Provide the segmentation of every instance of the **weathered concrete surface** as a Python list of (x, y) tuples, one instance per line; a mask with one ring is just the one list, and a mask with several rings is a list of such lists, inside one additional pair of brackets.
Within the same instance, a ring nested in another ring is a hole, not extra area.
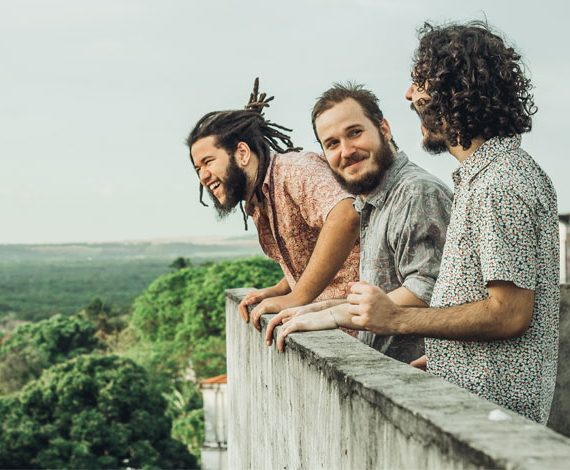
[(277, 353), (274, 346), (268, 349), (259, 333), (242, 321), (237, 311), (237, 304), (247, 289), (227, 291), (227, 342), (229, 409), (228, 467), (243, 469), (390, 468), (438, 469), (453, 468), (528, 468), (541, 469), (567, 468), (570, 457), (570, 439), (503, 409), (505, 420), (491, 421), (488, 414), (498, 407), (446, 382), (388, 358), (338, 330), (290, 335), (286, 354)]
[(548, 426), (562, 434), (570, 437), (570, 284), (563, 284), (561, 288), (560, 323), (560, 333), (559, 356), (556, 388), (551, 410)]

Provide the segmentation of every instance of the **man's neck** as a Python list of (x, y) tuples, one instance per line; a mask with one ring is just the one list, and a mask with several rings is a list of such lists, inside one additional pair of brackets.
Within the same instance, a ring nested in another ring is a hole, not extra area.
[(460, 145), (448, 148), (449, 153), (455, 157), (460, 163), (470, 157), (485, 141), (485, 139), (481, 137), (476, 138), (472, 139), (471, 144), (466, 150)]

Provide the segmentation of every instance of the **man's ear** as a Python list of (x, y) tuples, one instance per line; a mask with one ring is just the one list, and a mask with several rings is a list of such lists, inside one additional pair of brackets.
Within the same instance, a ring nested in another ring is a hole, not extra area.
[(386, 119), (383, 119), (379, 124), (379, 130), (381, 134), (385, 137), (387, 141), (391, 141), (392, 139), (392, 135), (389, 123)]
[(252, 156), (252, 152), (248, 144), (242, 141), (240, 141), (237, 145), (235, 153), (235, 158), (238, 165), (242, 167), (246, 167), (251, 160)]

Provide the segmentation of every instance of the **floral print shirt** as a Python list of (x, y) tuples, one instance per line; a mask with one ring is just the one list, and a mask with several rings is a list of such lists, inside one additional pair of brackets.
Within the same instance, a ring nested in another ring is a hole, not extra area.
[(492, 138), (486, 142), (454, 172), (455, 196), (438, 280), (435, 285), (431, 302), (431, 307), (445, 307), (480, 301), (488, 297), (487, 284), (492, 281), (509, 281), (521, 288), (533, 290), (536, 295), (530, 328), (520, 337), (506, 340), (485, 341), (469, 341), (426, 339), (426, 353), (428, 357), (428, 371), (495, 403), (510, 409), (540, 423), (547, 422), (556, 379), (560, 293), (559, 286), (559, 238), (556, 194), (549, 178), (537, 164), (520, 146), (520, 135), (509, 138)]
[[(334, 177), (324, 156), (310, 152), (290, 152), (283, 154), (273, 154), (262, 188), (265, 197), (263, 209), (258, 206), (248, 207), (247, 211), (252, 217), (257, 228), (260, 244), (265, 254), (280, 264), (292, 290), (304, 271), (312, 254), (322, 227), (329, 213), (341, 200), (354, 197), (342, 189)], [(346, 297), (349, 283), (358, 280), (359, 261), (359, 247), (358, 242), (333, 280), (316, 300), (322, 300)]]

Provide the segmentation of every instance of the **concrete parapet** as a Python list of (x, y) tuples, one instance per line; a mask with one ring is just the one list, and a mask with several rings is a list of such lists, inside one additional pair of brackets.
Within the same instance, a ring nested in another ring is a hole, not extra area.
[[(248, 289), (228, 290), (226, 307), (229, 412), (228, 435), (228, 464), (230, 468), (248, 469), (385, 468), (390, 469), (499, 468), (544, 469), (567, 468), (570, 461), (570, 440), (560, 434), (482, 399), (440, 379), (388, 358), (338, 330), (293, 334), (288, 340), (286, 353), (282, 354), (266, 346), (261, 335), (239, 316), (237, 305)], [(264, 328), (270, 316), (263, 316)]]

